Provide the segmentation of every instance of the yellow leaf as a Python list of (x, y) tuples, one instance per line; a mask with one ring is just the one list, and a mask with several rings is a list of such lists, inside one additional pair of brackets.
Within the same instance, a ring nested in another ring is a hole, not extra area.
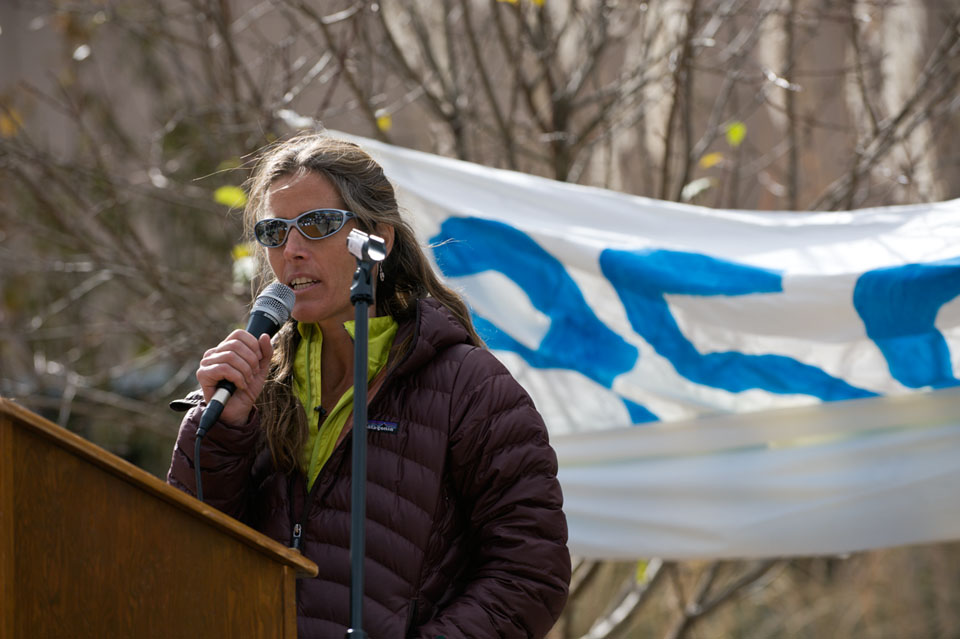
[(233, 208), (241, 208), (245, 206), (247, 200), (246, 195), (240, 187), (234, 186), (223, 186), (216, 189), (214, 193), (214, 200), (218, 203)]
[(392, 126), (392, 117), (390, 113), (382, 109), (381, 109), (376, 112), (376, 123), (379, 130), (386, 132), (390, 130)]
[(743, 141), (747, 132), (747, 127), (743, 122), (737, 121), (727, 124), (725, 131), (726, 139), (729, 145), (734, 148), (738, 147)]
[(710, 168), (720, 163), (724, 158), (723, 154), (719, 152), (714, 152), (701, 157), (699, 164), (702, 168)]
[(518, 2), (518, 0), (498, 0), (498, 2), (505, 3), (513, 4), (517, 4)]
[(253, 247), (251, 243), (235, 244), (231, 251), (232, 259), (235, 261), (247, 257), (251, 257), (253, 254)]
[(639, 584), (643, 584), (648, 580), (646, 574), (648, 566), (648, 561), (644, 560), (638, 560), (637, 565), (635, 576), (635, 581)]
[(545, 0), (532, 0), (534, 5), (539, 6), (543, 6)]
[(11, 107), (6, 108), (0, 108), (0, 137), (6, 138), (10, 138), (17, 134), (23, 123), (22, 117), (18, 111)]

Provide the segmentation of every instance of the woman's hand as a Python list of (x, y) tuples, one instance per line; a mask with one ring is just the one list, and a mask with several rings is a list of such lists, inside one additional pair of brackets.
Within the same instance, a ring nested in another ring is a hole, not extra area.
[(273, 350), (269, 335), (264, 334), (257, 338), (247, 331), (239, 329), (232, 332), (217, 346), (206, 351), (200, 363), (196, 376), (201, 386), (205, 401), (210, 402), (219, 382), (223, 380), (230, 381), (236, 385), (236, 390), (227, 402), (219, 420), (226, 424), (236, 426), (246, 423), (256, 400), (262, 390), (269, 371)]

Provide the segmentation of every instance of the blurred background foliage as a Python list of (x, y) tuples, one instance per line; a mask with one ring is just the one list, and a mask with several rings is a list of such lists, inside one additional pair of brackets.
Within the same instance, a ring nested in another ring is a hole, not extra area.
[[(257, 149), (300, 128), (322, 126), (484, 164), (653, 197), (727, 208), (827, 210), (960, 198), (960, 158), (953, 143), (960, 132), (960, 13), (956, 0), (386, 0), (5, 0), (0, 12), (0, 392), (159, 476), (164, 476), (179, 419), (165, 404), (195, 387), (194, 369), (203, 351), (244, 320), (250, 299), (250, 248), (242, 243), (239, 215), (250, 158)], [(648, 636), (944, 637), (960, 635), (957, 547), (946, 545), (825, 558), (754, 562), (580, 562), (570, 602), (553, 638)]]

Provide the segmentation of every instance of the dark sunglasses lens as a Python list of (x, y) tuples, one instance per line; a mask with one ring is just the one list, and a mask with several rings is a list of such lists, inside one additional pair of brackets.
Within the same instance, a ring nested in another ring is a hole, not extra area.
[(276, 247), (281, 245), (286, 238), (288, 226), (284, 221), (275, 219), (269, 219), (258, 222), (255, 226), (255, 234), (258, 240), (264, 245), (270, 247)]
[(329, 235), (337, 231), (343, 226), (345, 219), (343, 213), (335, 211), (318, 211), (305, 214), (299, 218), (298, 225), (305, 235), (312, 239), (320, 239)]

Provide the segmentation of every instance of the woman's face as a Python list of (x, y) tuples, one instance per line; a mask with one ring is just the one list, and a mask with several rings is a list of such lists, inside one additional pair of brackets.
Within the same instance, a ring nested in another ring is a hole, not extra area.
[[(292, 317), (300, 322), (313, 323), (334, 327), (354, 318), (353, 306), (350, 301), (350, 290), (357, 260), (346, 250), (347, 235), (356, 225), (356, 219), (350, 218), (341, 230), (330, 236), (319, 240), (308, 239), (296, 229), (290, 229), (284, 246), (266, 249), (269, 262), (277, 280), (292, 288), (296, 295)], [(345, 209), (342, 198), (329, 179), (319, 173), (308, 172), (304, 174), (281, 177), (272, 184), (267, 194), (266, 209), (268, 217), (292, 219), (306, 211), (324, 208)]]

